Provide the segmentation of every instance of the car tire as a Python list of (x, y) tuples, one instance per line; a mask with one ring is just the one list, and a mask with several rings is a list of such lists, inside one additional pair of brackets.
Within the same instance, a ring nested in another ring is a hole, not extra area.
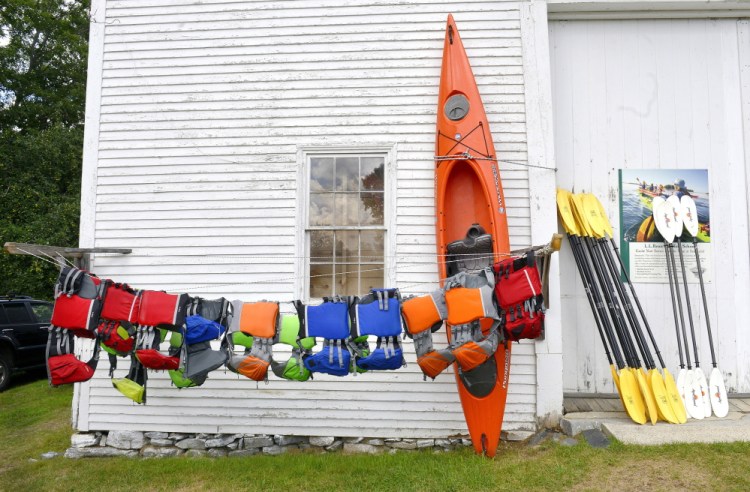
[(0, 352), (0, 392), (4, 391), (10, 384), (12, 369), (11, 361), (5, 353)]

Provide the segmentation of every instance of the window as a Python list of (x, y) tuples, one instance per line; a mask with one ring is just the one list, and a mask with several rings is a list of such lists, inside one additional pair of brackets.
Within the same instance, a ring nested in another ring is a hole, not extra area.
[(7, 316), (9, 323), (16, 323), (20, 324), (33, 322), (25, 304), (21, 303), (10, 303), (5, 305), (5, 312)]
[(53, 308), (51, 304), (43, 303), (31, 303), (30, 306), (36, 317), (38, 322), (43, 323), (49, 323), (51, 319), (52, 313)]
[(386, 154), (343, 154), (327, 155), (317, 154), (307, 156), (309, 174), (308, 187), (308, 207), (306, 232), (309, 257), (309, 297), (314, 298), (337, 295), (358, 295), (367, 293), (371, 288), (384, 286), (385, 272), (384, 254), (386, 233), (385, 212), (385, 174)]

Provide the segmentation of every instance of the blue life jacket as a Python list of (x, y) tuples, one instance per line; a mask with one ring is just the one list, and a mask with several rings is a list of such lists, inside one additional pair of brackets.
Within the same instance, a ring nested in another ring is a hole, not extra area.
[(319, 337), (324, 339), (324, 348), (320, 351), (303, 357), (304, 366), (312, 372), (317, 372), (340, 376), (344, 376), (348, 374), (351, 368), (352, 357), (350, 352), (349, 343), (351, 335), (349, 309), (352, 303), (356, 302), (356, 298), (324, 298), (324, 303), (315, 306), (307, 305), (298, 300), (294, 302), (300, 322), (300, 327), (297, 342), (301, 348), (301, 340), (308, 337)]
[(365, 296), (352, 306), (353, 332), (354, 336), (377, 336), (376, 350), (357, 354), (356, 361), (357, 366), (365, 370), (395, 370), (405, 365), (402, 348), (398, 339), (402, 335), (401, 298), (399, 289), (372, 289), (370, 293)]
[(200, 315), (193, 315), (186, 318), (186, 329), (185, 342), (189, 345), (212, 340), (220, 338), (225, 331), (225, 327), (215, 321), (208, 320)]

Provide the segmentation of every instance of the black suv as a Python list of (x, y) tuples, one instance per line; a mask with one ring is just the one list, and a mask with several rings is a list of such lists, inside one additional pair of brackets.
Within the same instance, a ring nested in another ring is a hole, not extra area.
[(45, 352), (49, 326), (53, 308), (53, 303), (33, 299), (27, 296), (0, 296), (0, 391), (6, 389), (9, 384), (11, 375), (18, 370), (28, 370), (40, 368), (45, 366)]

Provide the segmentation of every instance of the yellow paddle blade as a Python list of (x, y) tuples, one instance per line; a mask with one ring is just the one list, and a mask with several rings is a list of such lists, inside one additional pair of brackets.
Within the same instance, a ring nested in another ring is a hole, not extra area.
[(591, 195), (592, 204), (596, 205), (596, 209), (598, 207), (600, 220), (605, 232), (610, 238), (614, 237), (613, 233), (613, 229), (610, 222), (605, 209), (603, 205), (600, 201), (595, 195)]
[(670, 372), (665, 368), (663, 368), (666, 394), (677, 421), (681, 424), (687, 422), (687, 413), (676, 383)]
[(610, 367), (611, 372), (613, 380), (615, 384), (617, 391), (619, 397), (623, 406), (626, 410), (627, 412), (622, 394), (621, 389), (619, 376), (617, 372), (617, 370), (614, 364), (613, 363)]
[(596, 198), (593, 194), (581, 194), (580, 198), (583, 209), (584, 217), (587, 222), (589, 227), (596, 237), (600, 238), (604, 237), (604, 227), (601, 220)]
[(645, 424), (647, 420), (645, 406), (637, 383), (632, 373), (628, 369), (624, 369), (620, 374), (620, 379), (621, 397), (626, 411), (633, 421), (640, 424)]
[(570, 207), (570, 192), (562, 189), (558, 188), (556, 198), (560, 217), (564, 228), (568, 234), (575, 235), (580, 235), (573, 216), (573, 213)]
[(615, 366), (613, 364), (609, 366), (611, 367), (610, 368), (614, 383), (615, 383), (618, 393), (620, 393), (620, 379)]
[(675, 424), (679, 423), (669, 402), (663, 378), (659, 372), (654, 369), (650, 369), (646, 379), (652, 391), (659, 414), (663, 420)]
[(584, 213), (580, 194), (570, 194), (570, 206), (579, 231), (582, 236), (594, 237), (593, 232), (589, 226)]
[(641, 371), (634, 369), (639, 388), (643, 397), (646, 409), (646, 414), (653, 426), (658, 420), (658, 414), (656, 404), (653, 393), (649, 387), (645, 377)]

